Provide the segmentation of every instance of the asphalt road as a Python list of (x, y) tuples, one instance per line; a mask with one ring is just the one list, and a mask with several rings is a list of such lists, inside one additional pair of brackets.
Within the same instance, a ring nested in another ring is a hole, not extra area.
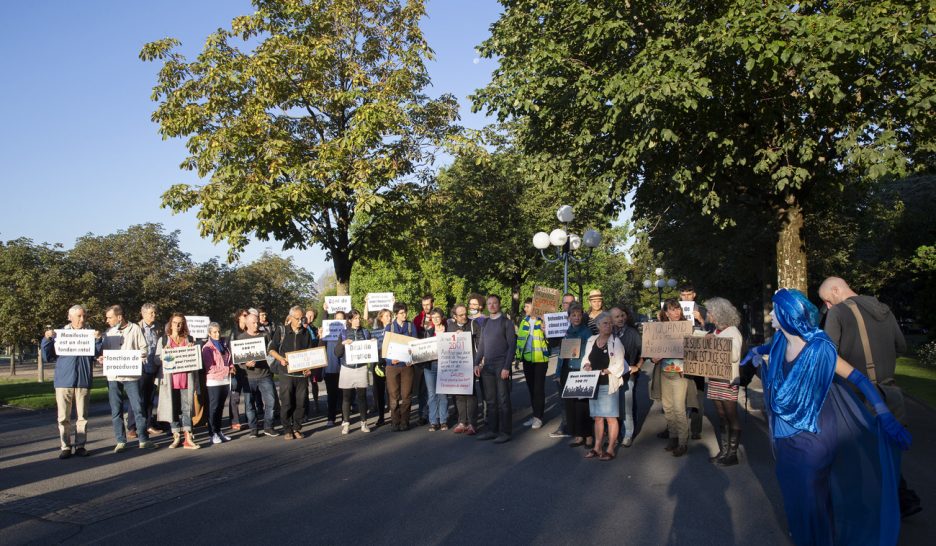
[[(355, 429), (344, 438), (317, 416), (306, 428), (312, 435), (299, 441), (234, 434), (234, 442), (211, 447), (200, 432), (201, 451), (165, 450), (169, 440), (165, 434), (156, 438), (162, 447), (154, 452), (131, 449), (122, 454), (112, 454), (113, 439), (107, 407), (95, 407), (89, 424), (91, 457), (59, 461), (54, 412), (0, 411), (0, 544), (109, 543), (164, 544), (168, 541), (204, 543), (297, 544), (526, 544), (755, 544), (759, 545), (788, 544), (782, 503), (765, 430), (756, 410), (746, 417), (742, 465), (718, 469), (707, 460), (717, 450), (710, 421), (706, 419), (702, 440), (691, 441), (689, 455), (676, 459), (662, 449), (665, 443), (654, 435), (665, 427), (659, 404), (650, 409), (644, 383), (638, 392), (644, 422), (633, 446), (609, 462), (583, 459), (584, 449), (567, 447), (568, 439), (549, 439), (559, 420), (559, 408), (553, 392), (547, 402), (547, 424), (536, 432), (521, 425), (528, 415), (527, 390), (516, 374), (513, 390), (515, 435), (511, 442), (499, 446), (446, 432), (428, 432), (425, 426), (397, 434), (384, 427), (367, 435)], [(928, 544), (936, 525), (930, 516), (933, 484), (933, 410), (913, 403), (910, 408), (915, 445), (905, 461), (905, 471), (928, 510), (904, 523), (900, 544)]]

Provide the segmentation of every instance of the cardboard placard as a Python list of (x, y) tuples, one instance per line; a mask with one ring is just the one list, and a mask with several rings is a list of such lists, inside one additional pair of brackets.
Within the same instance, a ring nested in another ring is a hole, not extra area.
[(574, 371), (569, 373), (565, 385), (561, 398), (593, 398), (597, 387), (600, 371)]
[(546, 338), (560, 338), (565, 336), (570, 325), (567, 312), (559, 312), (557, 313), (547, 313), (543, 315), (545, 335)]
[(577, 338), (568, 338), (561, 341), (559, 358), (570, 359), (580, 358), (582, 348), (581, 339)]
[(393, 306), (395, 302), (394, 292), (382, 292), (380, 293), (368, 293), (366, 296), (367, 309), (369, 313), (375, 313), (385, 309), (392, 311)]
[(684, 359), (683, 363), (684, 373), (691, 375), (700, 376), (729, 381), (733, 381), (731, 360), (732, 342), (731, 338), (711, 336), (686, 336), (684, 340)]
[(186, 322), (191, 336), (196, 339), (208, 339), (208, 327), (211, 321), (209, 317), (205, 316), (185, 316)]
[(256, 362), (266, 361), (267, 357), (265, 337), (261, 336), (256, 338), (235, 340), (231, 341), (231, 349), (234, 364), (241, 364), (253, 361)]
[(93, 329), (55, 329), (56, 335), (54, 342), (55, 353), (59, 356), (94, 356), (95, 350), (95, 333)]
[(345, 346), (346, 364), (361, 364), (377, 362), (378, 358), (377, 344), (377, 340), (363, 340), (354, 342)]
[(680, 321), (652, 322), (644, 323), (642, 337), (642, 356), (646, 358), (683, 358), (683, 338), (693, 333), (693, 322), (684, 320)]
[(409, 346), (411, 357), (411, 363), (420, 363), (438, 359), (438, 335), (433, 337), (422, 339), (416, 339), (410, 342)]
[(689, 300), (680, 300), (679, 303), (681, 307), (683, 314), (684, 319), (690, 321), (694, 321), (695, 301)]
[(142, 360), (140, 350), (103, 350), (103, 373), (112, 381), (121, 376), (131, 376), (131, 379), (142, 375)]
[(161, 359), (164, 372), (174, 373), (198, 371), (202, 368), (201, 352), (200, 347), (196, 345), (189, 346), (170, 348), (168, 347), (163, 350)]
[(535, 285), (532, 300), (532, 315), (540, 317), (547, 313), (554, 313), (560, 307), (562, 295), (560, 290)]
[(396, 360), (403, 362), (411, 362), (411, 357), (409, 346), (410, 341), (417, 341), (417, 338), (415, 338), (391, 332), (386, 332), (382, 344), (381, 353), (385, 359)]
[(346, 327), (346, 320), (322, 320), (322, 327), (320, 330), (320, 336), (323, 341), (337, 341)]
[(287, 372), (292, 373), (310, 369), (314, 369), (327, 367), (327, 352), (325, 347), (317, 347), (313, 348), (290, 352), (285, 354), (287, 361)]
[(438, 337), (438, 371), (436, 383), (436, 393), (450, 395), (473, 395), (474, 375), (472, 340), (470, 332), (450, 332)]
[(340, 311), (347, 313), (351, 311), (352, 307), (351, 300), (351, 296), (348, 295), (344, 296), (325, 296), (325, 305), (327, 308), (329, 314), (333, 314)]

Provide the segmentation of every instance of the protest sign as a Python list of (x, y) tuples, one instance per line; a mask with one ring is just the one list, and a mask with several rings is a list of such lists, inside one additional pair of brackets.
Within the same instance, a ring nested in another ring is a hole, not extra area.
[(686, 336), (684, 340), (684, 360), (683, 365), (684, 373), (691, 375), (701, 376), (730, 381), (734, 380), (732, 371), (731, 360), (732, 340), (726, 337), (704, 336)]
[(567, 359), (579, 358), (581, 355), (581, 340), (578, 338), (571, 338), (569, 339), (562, 339), (560, 347), (560, 358)]
[(55, 351), (58, 356), (94, 356), (95, 350), (95, 334), (93, 329), (57, 329), (54, 343)]
[(643, 324), (642, 345), (642, 356), (648, 358), (683, 358), (683, 338), (693, 333), (693, 322), (685, 320), (681, 321), (653, 322)]
[(473, 391), (473, 369), (472, 339), (470, 332), (453, 332), (439, 336), (438, 347), (438, 369), (436, 389), (436, 394), (457, 395), (471, 395)]
[(285, 353), (287, 361), (287, 371), (290, 373), (311, 369), (323, 368), (327, 366), (327, 354), (325, 346)]
[(393, 292), (384, 292), (380, 293), (368, 293), (366, 296), (367, 309), (369, 313), (375, 313), (385, 309), (392, 311), (393, 306), (395, 302), (395, 298)]
[(679, 303), (681, 307), (683, 314), (684, 319), (690, 321), (694, 321), (695, 301), (680, 300)]
[(566, 382), (565, 387), (562, 394), (562, 398), (592, 398), (595, 392), (600, 374), (600, 371), (584, 372), (586, 371), (574, 371), (569, 373)]
[(409, 343), (418, 339), (391, 332), (386, 332), (382, 344), (382, 352), (383, 358), (391, 360), (397, 360), (403, 362), (411, 362), (411, 357), (409, 347)]
[(545, 338), (551, 338), (564, 337), (568, 330), (569, 326), (568, 313), (564, 312), (560, 312), (556, 313), (547, 313), (543, 315), (544, 326), (545, 330)]
[(231, 341), (231, 349), (234, 364), (240, 364), (253, 361), (255, 362), (266, 361), (267, 357), (265, 336), (255, 338), (235, 340)]
[(377, 362), (378, 358), (377, 344), (377, 340), (363, 340), (361, 341), (356, 341), (346, 346), (345, 345), (346, 361), (349, 364), (361, 364)]
[(191, 336), (196, 339), (208, 339), (208, 327), (211, 321), (209, 317), (205, 316), (185, 316), (186, 322)]
[(346, 325), (345, 320), (323, 320), (320, 332), (321, 339), (324, 341), (337, 341), (344, 330)]
[(560, 306), (562, 294), (560, 290), (535, 285), (532, 300), (532, 315), (540, 317), (547, 313), (554, 313)]
[(197, 371), (201, 369), (202, 365), (200, 348), (196, 345), (191, 346), (170, 348), (165, 348), (162, 353), (162, 363), (164, 371), (173, 373)]
[(134, 379), (142, 374), (142, 360), (140, 350), (103, 350), (103, 372), (111, 381), (120, 379), (120, 376), (131, 376), (130, 379)]
[(376, 340), (378, 344), (382, 349), (383, 340), (386, 332), (383, 328), (377, 328), (375, 329), (369, 330), (372, 339)]
[(434, 360), (438, 358), (438, 344), (437, 335), (430, 338), (420, 339), (415, 339), (409, 343), (411, 358), (411, 362), (418, 363)]
[(351, 311), (352, 307), (351, 300), (351, 296), (325, 296), (325, 305), (329, 314), (333, 314), (340, 311), (347, 313)]

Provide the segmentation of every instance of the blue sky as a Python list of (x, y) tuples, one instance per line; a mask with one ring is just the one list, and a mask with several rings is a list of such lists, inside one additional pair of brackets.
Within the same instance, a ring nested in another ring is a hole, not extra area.
[[(219, 27), (229, 27), (231, 18), (253, 11), (248, 0), (162, 0), (155, 2), (104, 0), (39, 0), (6, 3), (0, 23), (0, 69), (4, 78), (0, 90), (0, 178), (5, 205), (0, 210), (0, 241), (26, 237), (38, 242), (61, 243), (70, 249), (76, 238), (86, 234), (109, 234), (137, 223), (161, 222), (168, 231), (179, 230), (182, 249), (200, 262), (214, 256), (226, 257), (227, 244), (216, 245), (199, 237), (194, 212), (177, 215), (159, 207), (161, 194), (174, 182), (198, 183), (196, 175), (177, 168), (185, 156), (183, 140), (162, 141), (150, 117), (155, 105), (149, 98), (159, 64), (139, 62), (137, 55), (143, 43), (167, 36), (180, 38), (185, 55), (192, 59), (201, 49), (207, 35)], [(430, 94), (454, 93), (461, 103), (462, 125), (479, 128), (488, 121), (471, 113), (467, 95), (487, 83), (496, 63), (478, 58), (474, 48), (487, 36), (490, 24), (496, 20), (501, 8), (495, 0), (427, 0), (428, 18), (423, 21), (424, 33), (437, 58), (428, 65), (434, 83)], [(321, 250), (287, 253), (317, 277), (329, 267)], [(281, 251), (278, 242), (253, 242), (242, 255), (242, 261), (250, 261), (268, 248)]]

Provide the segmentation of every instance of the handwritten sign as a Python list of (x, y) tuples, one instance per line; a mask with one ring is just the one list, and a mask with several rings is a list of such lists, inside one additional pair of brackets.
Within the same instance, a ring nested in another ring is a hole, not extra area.
[(683, 314), (684, 319), (690, 321), (694, 321), (695, 301), (687, 300), (680, 300), (679, 303), (681, 307)]
[(142, 362), (140, 350), (103, 350), (103, 371), (110, 381), (118, 380), (120, 376), (131, 376), (132, 379), (142, 374)]
[(540, 317), (547, 313), (554, 313), (560, 306), (562, 294), (560, 290), (535, 285), (532, 300), (532, 314)]
[(267, 356), (266, 349), (266, 338), (262, 337), (236, 340), (231, 341), (231, 349), (234, 364), (240, 364), (250, 362), (266, 361)]
[(597, 385), (600, 374), (600, 371), (594, 371), (590, 372), (582, 371), (573, 371), (568, 375), (562, 395), (562, 398), (593, 398)]
[(367, 308), (369, 312), (377, 312), (384, 309), (392, 310), (395, 301), (394, 292), (383, 292), (381, 293), (368, 293), (366, 296)]
[(420, 363), (438, 359), (438, 335), (433, 337), (422, 339), (416, 339), (410, 342), (409, 345), (412, 363)]
[(90, 329), (57, 329), (54, 343), (55, 351), (58, 356), (94, 356), (95, 350), (95, 337), (94, 330)]
[(200, 348), (196, 345), (181, 347), (165, 348), (162, 353), (162, 363), (164, 372), (176, 373), (183, 372), (199, 371), (202, 366), (201, 353)]
[(310, 369), (323, 368), (327, 366), (327, 353), (325, 347), (318, 347), (314, 348), (296, 351), (286, 353), (288, 373), (292, 373)]
[(728, 381), (733, 380), (731, 361), (732, 340), (726, 337), (702, 336), (686, 336), (684, 340), (684, 359), (683, 366), (685, 374), (708, 377)]
[(384, 337), (381, 351), (383, 358), (391, 360), (397, 360), (403, 362), (411, 362), (411, 357), (409, 346), (410, 341), (417, 341), (417, 338), (415, 338), (391, 332), (387, 332)]
[(569, 325), (568, 313), (564, 312), (560, 312), (556, 313), (544, 313), (543, 318), (546, 338), (555, 338), (564, 337), (568, 331)]
[(562, 339), (560, 347), (560, 353), (559, 357), (565, 359), (575, 359), (581, 357), (581, 339), (577, 338), (571, 338), (567, 339)]
[(451, 332), (438, 337), (438, 371), (436, 383), (436, 393), (451, 395), (472, 395), (474, 382), (473, 369), (472, 339), (470, 332)]
[(352, 307), (351, 300), (351, 296), (325, 296), (325, 304), (329, 313), (333, 314), (340, 311), (347, 313), (351, 311)]
[(693, 322), (684, 320), (684, 321), (652, 322), (643, 324), (642, 347), (642, 356), (649, 358), (683, 358), (683, 338), (693, 332)]
[(322, 327), (320, 330), (321, 339), (324, 341), (337, 341), (347, 325), (345, 320), (322, 320)]
[(377, 340), (364, 340), (353, 342), (345, 347), (346, 357), (347, 364), (361, 364), (374, 362), (378, 361)]
[(209, 317), (205, 316), (185, 316), (186, 322), (191, 336), (196, 339), (204, 339), (208, 338), (208, 327), (211, 321)]

